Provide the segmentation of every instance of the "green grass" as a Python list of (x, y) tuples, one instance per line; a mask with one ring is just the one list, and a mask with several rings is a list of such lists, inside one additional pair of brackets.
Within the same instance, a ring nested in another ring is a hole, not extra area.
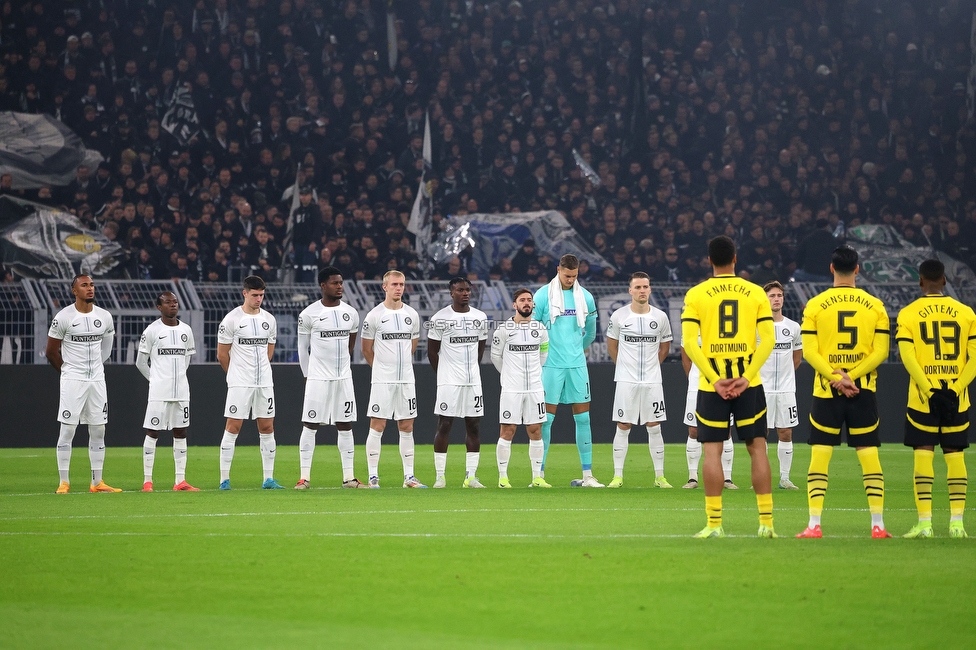
[[(399, 456), (395, 446), (384, 446), (381, 469), (385, 488), (378, 491), (336, 489), (340, 474), (334, 445), (318, 445), (310, 491), (261, 492), (258, 448), (238, 447), (231, 493), (217, 492), (217, 449), (190, 447), (188, 479), (205, 492), (171, 493), (173, 463), (168, 441), (159, 444), (155, 475), (158, 493), (141, 495), (141, 449), (109, 448), (105, 477), (127, 493), (90, 495), (86, 492), (88, 463), (84, 447), (75, 449), (71, 495), (57, 497), (54, 449), (0, 449), (0, 647), (34, 648), (301, 647), (457, 648), (968, 647), (976, 635), (976, 621), (966, 614), (975, 601), (976, 540), (949, 540), (944, 462), (936, 461), (934, 540), (872, 540), (856, 456), (845, 447), (834, 454), (824, 520), (825, 540), (794, 540), (806, 523), (806, 492), (774, 491), (778, 540), (756, 540), (757, 517), (744, 448), (737, 444), (735, 479), (742, 489), (724, 494), (725, 540), (691, 540), (704, 523), (702, 490), (655, 490), (648, 453), (638, 434), (630, 451), (625, 489), (584, 490), (567, 487), (579, 468), (574, 446), (554, 446), (549, 461), (552, 490), (530, 490), (526, 446), (521, 438), (513, 451), (511, 478), (517, 489), (462, 490), (463, 446), (453, 444), (448, 465), (449, 490), (405, 490), (399, 488)], [(897, 537), (916, 522), (911, 486), (911, 453), (888, 445), (880, 453), (887, 480), (886, 524)], [(297, 448), (279, 446), (277, 478), (290, 488), (298, 478)], [(683, 444), (667, 446), (667, 477), (678, 487), (686, 480)], [(607, 482), (612, 474), (609, 445), (595, 447), (596, 475)], [(493, 445), (483, 448), (480, 476), (491, 487), (496, 481)], [(418, 477), (433, 482), (431, 448), (418, 447)], [(810, 452), (798, 443), (792, 478), (802, 485)], [(360, 446), (357, 471), (365, 479)]]

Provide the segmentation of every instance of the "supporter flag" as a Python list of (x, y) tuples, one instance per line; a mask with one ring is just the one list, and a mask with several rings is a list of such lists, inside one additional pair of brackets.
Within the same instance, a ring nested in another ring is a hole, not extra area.
[(398, 59), (398, 50), (397, 37), (395, 27), (395, 21), (396, 19), (393, 7), (393, 0), (389, 0), (387, 14), (387, 22), (386, 26), (387, 30), (388, 62), (389, 68), (391, 72), (396, 70)]
[(189, 84), (182, 84), (175, 90), (169, 108), (162, 118), (161, 126), (178, 140), (182, 146), (186, 146), (201, 130), (198, 118)]
[(407, 230), (416, 236), (416, 243), (415, 247), (419, 257), (420, 267), (424, 271), (425, 277), (429, 274), (431, 265), (429, 259), (429, 251), (432, 235), (433, 198), (431, 194), (432, 161), (429, 113), (425, 117), (425, 131), (423, 145), (424, 170), (420, 180), (419, 186), (408, 225)]
[(85, 164), (93, 171), (102, 160), (102, 155), (95, 150), (88, 150), (78, 135), (66, 126), (49, 115), (0, 111), (0, 174), (11, 174), (14, 188), (35, 188), (45, 186), (66, 186), (74, 179), (78, 166)]
[[(292, 248), (294, 221), (294, 216), (300, 204), (300, 183), (305, 179), (300, 164), (296, 172), (296, 178), (291, 190), (291, 199), (289, 213), (286, 228), (286, 233), (282, 247), (283, 252), (282, 257), (282, 268), (286, 268), (290, 257), (294, 261), (294, 256), (289, 254)], [(288, 195), (287, 189), (284, 194), (283, 199)]]
[(596, 188), (600, 187), (601, 181), (598, 175), (582, 156), (575, 147), (572, 151), (574, 158), (584, 177)]

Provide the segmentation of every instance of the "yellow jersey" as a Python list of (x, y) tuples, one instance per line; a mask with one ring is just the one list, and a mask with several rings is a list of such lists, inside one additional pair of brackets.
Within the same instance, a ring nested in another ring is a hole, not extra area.
[(814, 397), (829, 398), (841, 394), (831, 389), (830, 382), (841, 378), (831, 373), (836, 369), (845, 370), (860, 390), (876, 391), (877, 366), (887, 358), (890, 338), (890, 321), (882, 301), (861, 289), (853, 287), (832, 287), (812, 298), (804, 309), (801, 331), (805, 359), (818, 371), (814, 381)]
[[(948, 388), (961, 377), (969, 359), (967, 348), (972, 340), (976, 339), (976, 314), (972, 308), (950, 297), (938, 294), (920, 297), (900, 311), (897, 320), (896, 341), (904, 352), (903, 343), (910, 343), (912, 356), (921, 369), (931, 388)], [(908, 409), (929, 413), (929, 389), (920, 387), (914, 376), (910, 379)], [(960, 393), (960, 412), (966, 412), (971, 405), (967, 388)], [(907, 367), (910, 362), (903, 353), (903, 361)]]
[(773, 340), (753, 371), (746, 372), (752, 366), (757, 348), (757, 333), (760, 323), (768, 321), (772, 336), (772, 313), (769, 301), (762, 287), (734, 275), (721, 275), (705, 280), (687, 292), (681, 318), (683, 325), (683, 336), (687, 336), (685, 324), (695, 325), (701, 335), (701, 349), (710, 368), (700, 368), (699, 390), (714, 392), (713, 380), (708, 379), (707, 374), (717, 375), (722, 379), (746, 376), (750, 381), (750, 387), (759, 385), (761, 381), (758, 371), (772, 349)]

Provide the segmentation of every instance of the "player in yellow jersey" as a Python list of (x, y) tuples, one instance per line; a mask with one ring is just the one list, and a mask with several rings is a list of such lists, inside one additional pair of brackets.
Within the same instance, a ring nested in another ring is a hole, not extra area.
[(738, 437), (745, 442), (751, 458), (753, 487), (756, 493), (760, 519), (759, 536), (765, 538), (776, 537), (773, 527), (770, 467), (766, 447), (766, 404), (759, 371), (772, 351), (775, 340), (770, 302), (761, 287), (734, 275), (736, 256), (734, 243), (728, 237), (720, 236), (709, 241), (708, 254), (714, 275), (687, 292), (682, 317), (682, 337), (685, 351), (700, 372), (696, 412), (698, 423), (698, 439), (704, 447), (703, 471), (708, 525), (694, 537), (723, 537), (722, 518), (722, 494), (724, 478), (721, 461), (724, 440), (729, 436), (730, 416), (734, 417)]
[(808, 526), (797, 538), (822, 538), (820, 520), (827, 487), (828, 467), (834, 446), (840, 445), (842, 428), (846, 425), (848, 445), (856, 448), (863, 474), (863, 482), (871, 513), (873, 538), (891, 538), (883, 523), (884, 479), (878, 455), (880, 443), (878, 432), (879, 418), (876, 398), (877, 366), (887, 358), (890, 338), (889, 319), (882, 301), (854, 285), (859, 269), (857, 251), (843, 245), (834, 251), (830, 268), (834, 278), (834, 286), (811, 299), (804, 310), (801, 332), (804, 357), (816, 371), (810, 419), (812, 427), (809, 442), (812, 446), (807, 485), (810, 520)]
[(967, 387), (976, 377), (976, 316), (973, 309), (944, 294), (945, 270), (942, 262), (931, 258), (919, 266), (921, 297), (900, 311), (897, 322), (896, 338), (903, 364), (911, 376), (904, 444), (914, 449), (914, 493), (920, 522), (903, 537), (910, 538), (932, 538), (932, 490), (934, 479), (933, 463), (935, 446), (941, 445), (946, 463), (950, 511), (949, 537), (968, 538), (963, 525), (967, 486), (967, 474), (963, 450), (969, 446), (968, 439), (970, 400)]

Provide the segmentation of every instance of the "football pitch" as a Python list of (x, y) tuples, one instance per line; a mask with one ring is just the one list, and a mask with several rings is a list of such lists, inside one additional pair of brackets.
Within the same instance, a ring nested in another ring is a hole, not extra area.
[[(724, 494), (725, 540), (691, 539), (705, 523), (703, 491), (679, 489), (686, 479), (684, 445), (667, 445), (667, 475), (675, 490), (655, 489), (648, 451), (639, 433), (632, 438), (624, 489), (589, 490), (568, 487), (580, 468), (574, 445), (553, 445), (547, 465), (551, 490), (526, 489), (530, 474), (524, 437), (514, 445), (510, 473), (515, 490), (497, 490), (493, 445), (483, 446), (479, 475), (489, 490), (462, 490), (464, 446), (451, 445), (447, 490), (402, 490), (397, 446), (383, 446), (380, 490), (339, 490), (340, 469), (335, 445), (318, 444), (310, 491), (291, 490), (298, 477), (298, 448), (278, 446), (276, 475), (287, 490), (262, 492), (258, 447), (238, 446), (230, 492), (218, 492), (217, 448), (190, 447), (187, 478), (201, 493), (172, 493), (173, 461), (167, 436), (159, 441), (155, 471), (156, 494), (142, 494), (141, 448), (108, 448), (105, 481), (127, 491), (121, 494), (89, 494), (87, 448), (75, 446), (71, 494), (58, 497), (54, 449), (1, 449), (0, 460), (0, 646), (15, 648), (285, 647), (462, 648), (972, 647), (976, 622), (969, 612), (976, 601), (976, 520), (969, 520), (970, 540), (949, 540), (944, 461), (935, 458), (934, 540), (899, 539), (917, 521), (912, 494), (912, 454), (901, 446), (887, 445), (880, 451), (886, 479), (886, 524), (896, 539), (874, 540), (854, 450), (839, 448), (833, 457), (821, 541), (793, 538), (806, 524), (806, 493), (774, 490), (777, 541), (756, 539), (757, 515), (745, 448), (737, 443), (734, 479), (741, 489)], [(596, 445), (594, 472), (605, 483), (612, 477), (610, 445)], [(432, 448), (417, 446), (417, 476), (432, 483)], [(810, 448), (797, 443), (792, 479), (803, 486)], [(357, 475), (365, 480), (362, 448), (357, 446)], [(774, 475), (778, 466), (773, 443), (769, 448)]]

